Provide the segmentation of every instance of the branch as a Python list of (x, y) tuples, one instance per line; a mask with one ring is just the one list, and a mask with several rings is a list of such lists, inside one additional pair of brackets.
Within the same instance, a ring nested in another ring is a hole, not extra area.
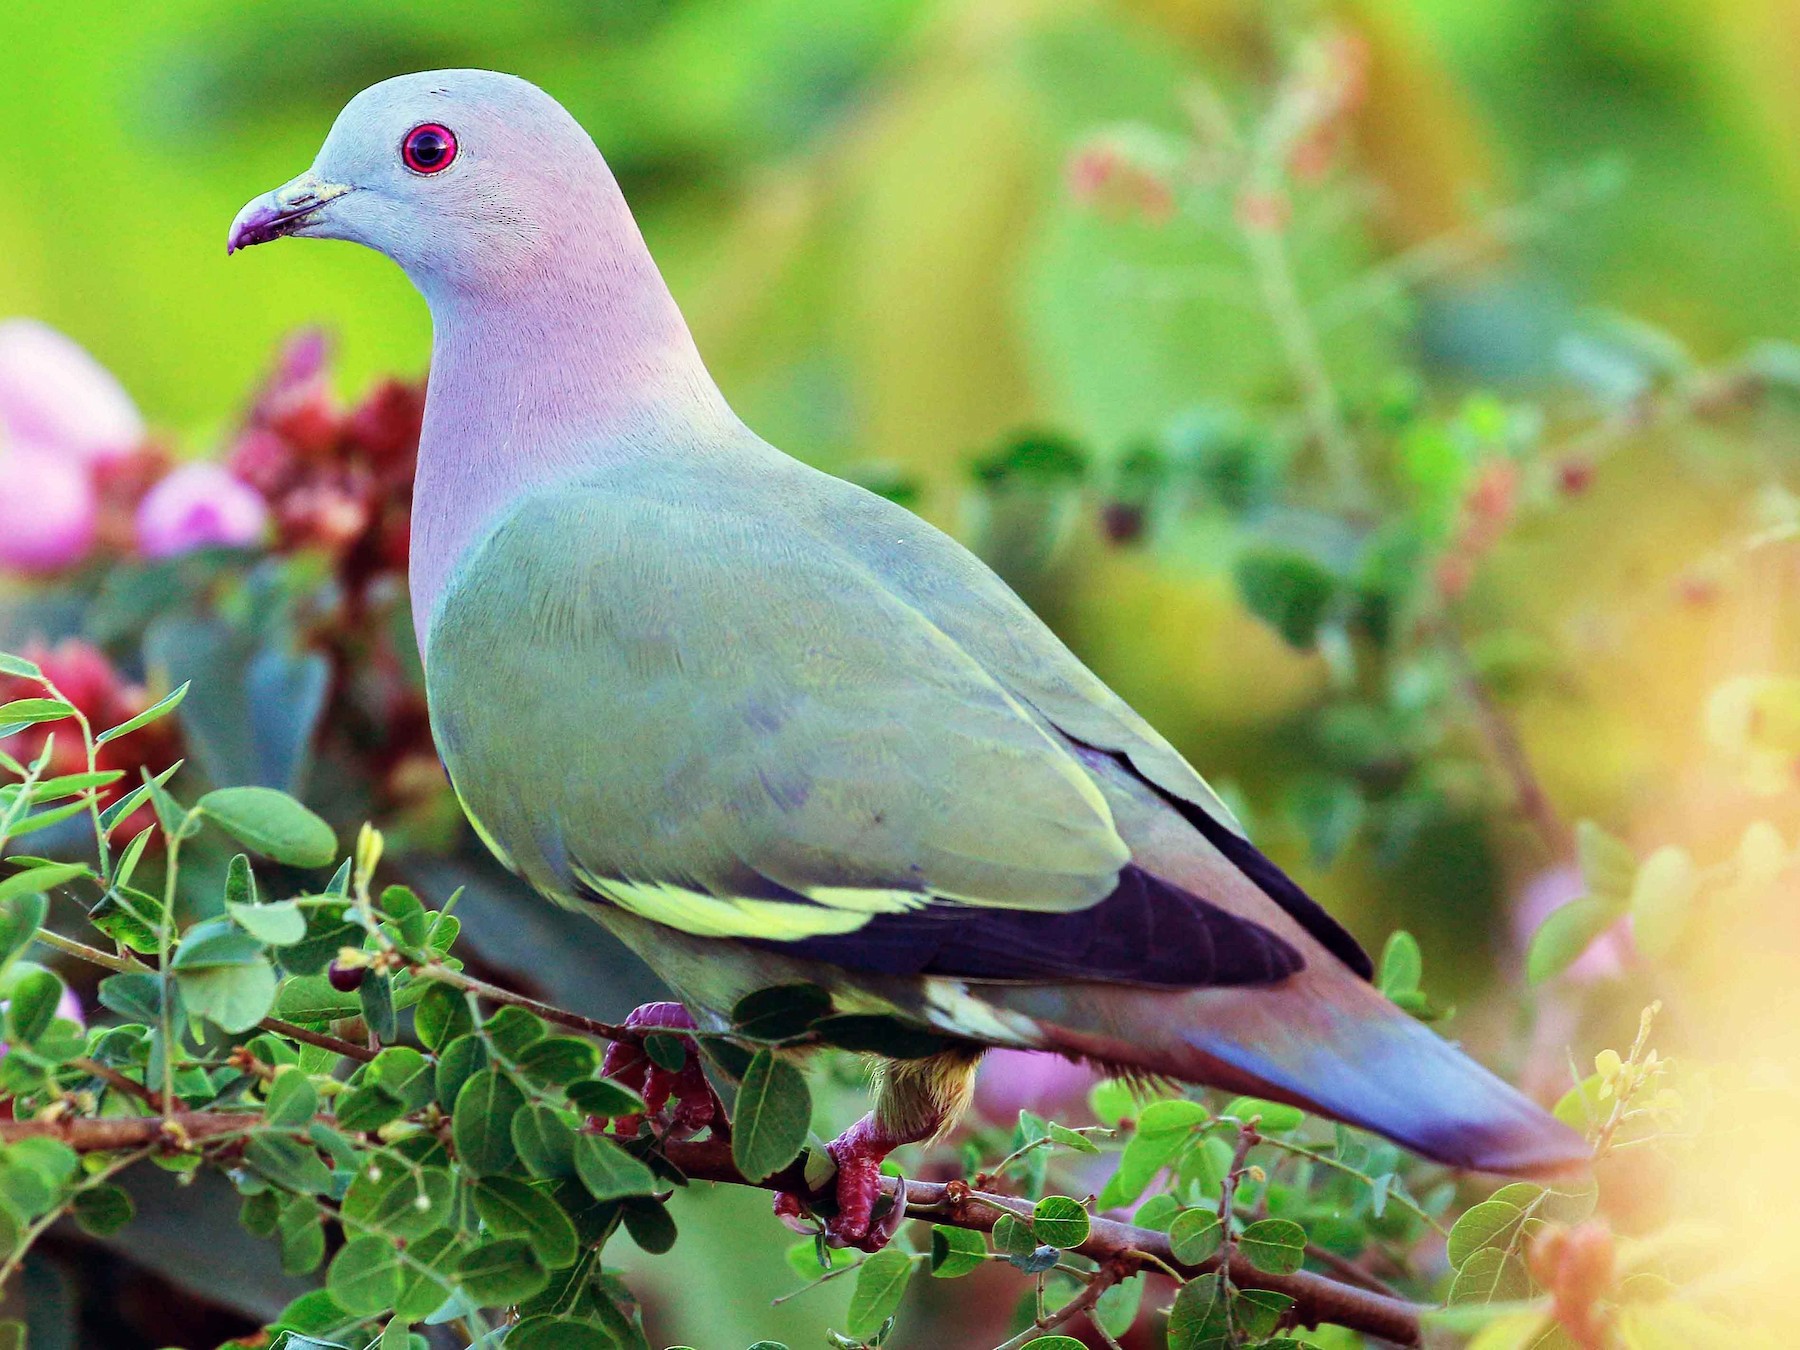
[(0, 1121), (0, 1144), (9, 1144), (25, 1138), (48, 1138), (58, 1140), (79, 1153), (104, 1152), (151, 1147), (161, 1144), (177, 1149), (224, 1135), (239, 1134), (266, 1123), (259, 1114), (196, 1111), (164, 1116), (105, 1118), (65, 1117), (46, 1119)]
[[(67, 937), (46, 928), (38, 928), (35, 939), (56, 950), (91, 964), (120, 973), (156, 973), (155, 968), (130, 956), (111, 953)], [(375, 1057), (376, 1051), (340, 1038), (309, 1030), (278, 1018), (268, 1017), (258, 1023), (257, 1028), (322, 1048), (362, 1062), (369, 1062)]]
[[(1230, 1257), (1230, 1279), (1237, 1287), (1270, 1290), (1295, 1299), (1290, 1320), (1305, 1327), (1330, 1322), (1407, 1347), (1420, 1344), (1420, 1305), (1307, 1272), (1276, 1276), (1259, 1270), (1239, 1253)], [(165, 1146), (176, 1150), (222, 1136), (242, 1134), (266, 1123), (260, 1114), (199, 1112), (160, 1116), (98, 1119), (66, 1117), (52, 1120), (0, 1121), (0, 1145), (31, 1137), (55, 1138), (82, 1153)], [(1195, 1265), (1177, 1260), (1167, 1234), (1096, 1216), (1091, 1219), (1089, 1237), (1076, 1251), (1123, 1277), (1150, 1268), (1191, 1277), (1217, 1269), (1219, 1256)], [(1033, 1206), (1013, 1197), (974, 1190), (964, 1183), (907, 1182), (908, 1216), (975, 1231), (990, 1231), (1004, 1212), (1030, 1223)], [(665, 1144), (665, 1156), (690, 1179), (800, 1194), (810, 1191), (801, 1161), (757, 1183), (749, 1180), (737, 1169), (727, 1140), (710, 1139)], [(892, 1196), (894, 1179), (882, 1178), (883, 1191)]]
[[(1261, 1272), (1239, 1253), (1231, 1258), (1229, 1276), (1234, 1285), (1286, 1294), (1296, 1301), (1290, 1316), (1296, 1325), (1313, 1326), (1327, 1321), (1407, 1347), (1420, 1344), (1422, 1306), (1305, 1271), (1283, 1276)], [(1217, 1269), (1218, 1257), (1196, 1264), (1180, 1262), (1174, 1255), (1167, 1234), (1096, 1216), (1091, 1219), (1089, 1238), (1075, 1251), (1130, 1274), (1145, 1269), (1173, 1270), (1188, 1278)], [(990, 1231), (1002, 1212), (1030, 1222), (1032, 1205), (1012, 1197), (977, 1191), (960, 1182), (934, 1183), (908, 1180), (906, 1188), (909, 1215), (964, 1229)], [(749, 1182), (737, 1169), (726, 1144), (709, 1140), (666, 1145), (666, 1157), (692, 1179), (804, 1194), (810, 1190), (798, 1163), (760, 1182)], [(882, 1190), (891, 1196), (894, 1179), (883, 1177)]]

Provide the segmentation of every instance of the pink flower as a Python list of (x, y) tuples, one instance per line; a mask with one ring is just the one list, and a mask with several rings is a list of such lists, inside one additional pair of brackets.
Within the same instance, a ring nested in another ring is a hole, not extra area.
[(269, 515), (263, 496), (218, 464), (201, 462), (179, 466), (154, 486), (140, 503), (135, 520), (139, 552), (150, 558), (163, 558), (206, 547), (241, 547), (257, 542), (266, 531)]
[(16, 448), (58, 453), (85, 464), (104, 462), (129, 453), (142, 442), (146, 430), (138, 410), (117, 379), (73, 340), (38, 321), (20, 318), (0, 322), (0, 439)]
[(66, 454), (26, 448), (0, 449), (0, 568), (29, 573), (49, 573), (66, 569), (84, 560), (94, 544), (98, 520), (98, 498), (86, 465)]
[[(1529, 881), (1515, 900), (1512, 915), (1513, 936), (1521, 951), (1528, 950), (1532, 937), (1550, 914), (1585, 894), (1585, 886), (1578, 868), (1566, 865), (1542, 871)], [(1635, 955), (1628, 919), (1621, 919), (1599, 935), (1564, 974), (1578, 985), (1619, 977), (1633, 962)]]
[(984, 1058), (976, 1081), (976, 1105), (983, 1115), (996, 1122), (1011, 1122), (1023, 1108), (1053, 1118), (1067, 1118), (1073, 1107), (1085, 1116), (1085, 1096), (1098, 1076), (1087, 1064), (1075, 1062), (1053, 1053), (995, 1049)]

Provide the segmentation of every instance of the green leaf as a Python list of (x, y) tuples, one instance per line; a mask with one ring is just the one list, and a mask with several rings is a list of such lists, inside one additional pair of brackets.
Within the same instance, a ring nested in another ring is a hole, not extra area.
[(167, 783), (185, 762), (178, 761), (145, 782), (119, 797), (101, 813), (102, 829), (110, 836), (120, 823), (129, 818), (152, 792), (151, 782), (159, 787)]
[(0, 675), (9, 675), (33, 681), (43, 681), (42, 669), (34, 663), (22, 657), (10, 653), (0, 652)]
[(365, 1161), (358, 1169), (343, 1199), (342, 1212), (346, 1223), (395, 1238), (413, 1240), (433, 1232), (451, 1221), (454, 1186), (450, 1173), (445, 1168), (410, 1166), (397, 1159), (383, 1157)]
[(95, 738), (95, 745), (99, 746), (135, 731), (159, 719), (178, 708), (186, 696), (190, 682), (184, 682), (166, 696), (126, 721), (99, 733)]
[(967, 1275), (985, 1264), (987, 1259), (987, 1246), (981, 1235), (975, 1231), (942, 1225), (933, 1225), (930, 1258), (930, 1270), (932, 1275), (939, 1278), (957, 1278)]
[(1272, 1274), (1291, 1274), (1300, 1269), (1304, 1262), (1306, 1239), (1305, 1231), (1299, 1224), (1287, 1219), (1263, 1219), (1249, 1225), (1238, 1240), (1238, 1248), (1258, 1270)]
[(396, 1038), (398, 1027), (392, 979), (385, 973), (370, 973), (357, 989), (359, 1010), (370, 1033), (377, 1042), (387, 1042)]
[(245, 1147), (244, 1162), (270, 1181), (287, 1189), (306, 1194), (320, 1194), (332, 1189), (332, 1177), (311, 1146), (284, 1134), (263, 1133), (253, 1136)]
[(489, 1058), (486, 1046), (478, 1035), (468, 1034), (455, 1039), (440, 1051), (435, 1077), (435, 1090), (439, 1105), (449, 1110), (453, 1105), (459, 1092), (469, 1079), (486, 1067)]
[(1470, 1255), (1458, 1270), (1449, 1294), (1449, 1303), (1484, 1303), (1509, 1302), (1530, 1297), (1530, 1281), (1522, 1261), (1516, 1256), (1496, 1247), (1484, 1247)]
[(1217, 1212), (1201, 1209), (1186, 1209), (1176, 1216), (1168, 1230), (1171, 1247), (1177, 1259), (1186, 1264), (1197, 1265), (1212, 1257), (1222, 1245), (1223, 1228)]
[(1209, 1273), (1192, 1279), (1182, 1286), (1170, 1311), (1167, 1329), (1168, 1350), (1219, 1350), (1230, 1342), (1230, 1325), (1226, 1295), (1216, 1274)]
[(1159, 1133), (1136, 1133), (1128, 1140), (1113, 1175), (1109, 1178), (1096, 1201), (1097, 1207), (1104, 1210), (1128, 1205), (1140, 1196), (1158, 1172), (1164, 1168), (1187, 1143), (1188, 1135), (1186, 1131), (1166, 1131)]
[(1628, 845), (1592, 821), (1582, 820), (1576, 827), (1578, 861), (1587, 895), (1608, 905), (1615, 914), (1622, 911), (1633, 885), (1638, 865), (1636, 855)]
[(686, 1066), (687, 1052), (684, 1038), (674, 1033), (657, 1031), (647, 1034), (642, 1041), (642, 1050), (654, 1065), (670, 1073), (676, 1073)]
[(124, 771), (115, 769), (73, 773), (39, 781), (30, 790), (30, 798), (33, 804), (57, 800), (116, 783), (124, 777)]
[[(1297, 1302), (1292, 1296), (1274, 1291), (1255, 1289), (1244, 1289), (1236, 1292), (1233, 1307), (1233, 1313), (1241, 1329), (1249, 1335), (1259, 1339), (1274, 1332), (1282, 1317)], [(1269, 1350), (1265, 1343), (1259, 1350)]]
[(227, 901), (225, 906), (228, 912), (244, 930), (264, 943), (275, 946), (287, 946), (305, 938), (307, 927), (306, 915), (294, 901), (283, 901), (260, 904), (248, 903), (235, 903)]
[(475, 1185), (472, 1195), (476, 1211), (489, 1230), (500, 1237), (524, 1237), (529, 1243), (546, 1269), (556, 1269), (573, 1264), (578, 1254), (577, 1236), (573, 1225), (547, 1193), (515, 1178), (497, 1176), (484, 1178)]
[(533, 1014), (519, 1007), (507, 1005), (495, 1012), (484, 1024), (485, 1034), (500, 1055), (509, 1060), (516, 1060), (528, 1046), (543, 1038), (547, 1031), (545, 1023)]
[(1240, 1097), (1230, 1102), (1224, 1114), (1245, 1121), (1255, 1120), (1260, 1131), (1264, 1133), (1284, 1133), (1300, 1127), (1304, 1122), (1304, 1113), (1294, 1106), (1248, 1097)]
[(805, 1033), (814, 1021), (831, 1013), (832, 1003), (829, 993), (818, 985), (802, 983), (776, 986), (751, 993), (738, 1001), (731, 1010), (731, 1020), (736, 1033), (748, 1039), (766, 1041), (782, 1041)]
[(527, 1078), (546, 1086), (559, 1087), (590, 1077), (599, 1068), (599, 1054), (592, 1042), (568, 1036), (551, 1036), (535, 1042), (520, 1053), (515, 1062), (521, 1073)]
[(625, 1228), (636, 1245), (647, 1254), (664, 1254), (672, 1248), (677, 1238), (675, 1221), (664, 1204), (646, 1197), (631, 1197), (624, 1200), (622, 1207), (622, 1217)]
[(72, 1205), (72, 1213), (78, 1225), (85, 1231), (96, 1236), (106, 1237), (127, 1226), (135, 1215), (135, 1205), (130, 1195), (121, 1187), (109, 1183), (92, 1187), (77, 1194)]
[(995, 1250), (1010, 1257), (1025, 1257), (1034, 1252), (1039, 1244), (1029, 1222), (1011, 1213), (999, 1215), (991, 1232)]
[(467, 998), (461, 991), (445, 983), (433, 981), (415, 1006), (414, 1027), (420, 1041), (428, 1050), (437, 1050), (456, 1038), (473, 1031), (474, 1021)]
[(608, 1333), (592, 1324), (558, 1316), (537, 1316), (522, 1319), (506, 1334), (505, 1350), (615, 1350), (617, 1343)]
[(1082, 1341), (1062, 1334), (1051, 1334), (1035, 1338), (1025, 1344), (1022, 1350), (1087, 1350)]
[(1096, 1083), (1089, 1091), (1089, 1106), (1098, 1121), (1109, 1128), (1117, 1128), (1127, 1118), (1135, 1115), (1142, 1101), (1138, 1087), (1129, 1081), (1121, 1079), (1107, 1079)]
[(398, 1252), (388, 1239), (373, 1235), (351, 1237), (332, 1260), (327, 1272), (326, 1287), (335, 1302), (347, 1312), (358, 1317), (371, 1317), (388, 1311), (403, 1290), (404, 1268)]
[(658, 1189), (655, 1176), (643, 1161), (628, 1153), (612, 1140), (600, 1135), (585, 1132), (577, 1135), (574, 1144), (574, 1163), (577, 1175), (588, 1192), (598, 1201), (653, 1194)]
[(251, 786), (217, 789), (200, 798), (198, 809), (245, 846), (276, 861), (297, 867), (311, 868), (329, 865), (337, 855), (337, 841), (328, 823), (288, 795), (272, 788)]
[(478, 1306), (491, 1307), (511, 1306), (531, 1297), (548, 1284), (549, 1274), (539, 1261), (529, 1242), (519, 1238), (501, 1238), (480, 1243), (463, 1255), (456, 1267), (458, 1283)]
[(1087, 1154), (1098, 1154), (1100, 1150), (1099, 1146), (1085, 1134), (1053, 1122), (1048, 1122), (1046, 1126), (1047, 1136), (1059, 1145)]
[(1541, 924), (1532, 938), (1527, 955), (1527, 973), (1529, 984), (1540, 984), (1565, 970), (1576, 961), (1599, 936), (1617, 920), (1620, 911), (1613, 905), (1591, 897), (1581, 897), (1555, 910)]
[[(0, 904), (0, 970), (29, 947), (47, 917), (48, 902), (45, 896), (34, 888), (8, 895)], [(6, 879), (8, 885), (18, 882), (19, 876)]]
[[(356, 995), (335, 990), (324, 975), (293, 975), (281, 984), (273, 1013), (279, 1017), (304, 1024), (322, 1024), (360, 1014), (360, 1002)], [(284, 965), (288, 956), (284, 952)]]
[(1241, 600), (1249, 611), (1274, 628), (1292, 648), (1305, 649), (1312, 647), (1329, 612), (1338, 589), (1337, 580), (1309, 556), (1291, 549), (1255, 548), (1240, 556), (1233, 570)]
[(432, 1095), (432, 1065), (421, 1053), (407, 1046), (391, 1046), (382, 1050), (363, 1072), (366, 1081), (378, 1085), (401, 1101), (409, 1112), (424, 1107)]
[(22, 972), (13, 981), (5, 1017), (7, 1037), (13, 1043), (30, 1045), (50, 1029), (63, 993), (62, 983), (55, 974), (46, 969), (21, 967)]
[(1184, 1099), (1165, 1099), (1152, 1102), (1143, 1108), (1137, 1120), (1136, 1131), (1138, 1135), (1168, 1135), (1185, 1136), (1194, 1128), (1207, 1122), (1210, 1118), (1208, 1111), (1199, 1103)]
[[(237, 1033), (253, 1029), (269, 1012), (275, 1001), (278, 983), (274, 968), (267, 959), (257, 955), (254, 961), (175, 969), (176, 980), (187, 1010), (210, 1020), (227, 1032)], [(179, 968), (179, 951), (175, 965)]]
[(88, 809), (86, 801), (78, 800), (30, 815), (10, 826), (8, 830), (8, 837), (13, 840), (51, 827), (78, 816)]
[(1081, 1203), (1069, 1197), (1052, 1195), (1038, 1201), (1033, 1210), (1032, 1230), (1039, 1243), (1064, 1250), (1076, 1248), (1086, 1241), (1090, 1230), (1090, 1217)]
[(394, 1305), (395, 1316), (412, 1320), (427, 1318), (451, 1296), (455, 1268), (464, 1248), (454, 1228), (441, 1228), (424, 1237), (409, 1242), (407, 1249), (409, 1264), (405, 1273), (406, 1284)]
[(61, 700), (40, 697), (20, 699), (0, 705), (0, 740), (32, 725), (69, 718), (75, 714), (74, 706)]
[(892, 1246), (868, 1256), (860, 1265), (846, 1315), (846, 1329), (852, 1336), (867, 1338), (874, 1335), (899, 1307), (913, 1272), (914, 1259), (907, 1253)]
[(603, 1119), (611, 1119), (643, 1112), (646, 1108), (644, 1101), (635, 1093), (611, 1080), (597, 1079), (573, 1084), (565, 1089), (569, 1101), (581, 1114)]
[(283, 1211), (277, 1233), (281, 1268), (285, 1274), (296, 1277), (310, 1274), (323, 1263), (326, 1247), (322, 1217), (306, 1199), (289, 1203)]
[(1117, 1283), (1103, 1293), (1095, 1307), (1093, 1318), (1100, 1327), (1116, 1339), (1125, 1336), (1137, 1319), (1146, 1282), (1142, 1276), (1133, 1276)]
[(512, 1138), (518, 1155), (532, 1175), (539, 1178), (556, 1179), (575, 1175), (574, 1156), (575, 1132), (552, 1107), (539, 1103), (528, 1105), (513, 1117)]
[(268, 1090), (264, 1109), (266, 1121), (272, 1126), (299, 1127), (310, 1122), (320, 1109), (318, 1093), (307, 1075), (296, 1067), (277, 1073)]
[(804, 1149), (812, 1115), (811, 1097), (803, 1075), (790, 1063), (765, 1049), (756, 1053), (738, 1091), (732, 1138), (733, 1158), (742, 1173), (751, 1181), (760, 1181), (787, 1167)]
[(1389, 936), (1382, 953), (1377, 981), (1382, 993), (1390, 999), (1417, 991), (1422, 977), (1422, 954), (1417, 940), (1405, 930), (1397, 930)]
[(525, 1104), (524, 1094), (511, 1080), (495, 1070), (487, 1069), (475, 1074), (464, 1083), (457, 1095), (453, 1115), (452, 1138), (458, 1158), (471, 1173), (478, 1176), (501, 1172), (512, 1165), (517, 1156), (511, 1137), (512, 1118)]
[[(52, 864), (26, 868), (0, 881), (0, 907), (9, 908), (15, 899), (35, 893), (45, 894), (68, 882), (92, 874), (85, 864)], [(9, 940), (0, 935), (0, 941)]]
[(1472, 1207), (1461, 1215), (1453, 1226), (1448, 1239), (1448, 1256), (1452, 1267), (1460, 1268), (1478, 1251), (1500, 1241), (1515, 1230), (1524, 1215), (1517, 1205), (1496, 1199), (1490, 1199)]
[(1663, 846), (1650, 855), (1639, 869), (1630, 894), (1629, 909), (1633, 942), (1639, 950), (1652, 959), (1662, 959), (1675, 950), (1686, 931), (1699, 885), (1699, 874), (1691, 855), (1679, 846)]
[(1133, 1220), (1139, 1226), (1166, 1233), (1183, 1209), (1176, 1196), (1163, 1192), (1148, 1197), (1139, 1205)]

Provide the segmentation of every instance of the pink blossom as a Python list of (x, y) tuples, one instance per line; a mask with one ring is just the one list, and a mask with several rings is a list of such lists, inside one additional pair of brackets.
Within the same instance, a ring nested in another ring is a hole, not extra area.
[(116, 378), (72, 339), (35, 320), (19, 318), (0, 322), (0, 439), (16, 448), (58, 453), (84, 463), (104, 462), (128, 454), (142, 442), (146, 430), (136, 406)]
[(154, 486), (140, 503), (136, 518), (138, 550), (146, 557), (163, 558), (206, 547), (241, 547), (257, 542), (267, 529), (269, 511), (262, 495), (218, 464), (201, 462), (179, 466)]
[[(1522, 890), (1514, 903), (1512, 918), (1514, 937), (1521, 951), (1528, 949), (1532, 936), (1550, 914), (1582, 896), (1586, 890), (1579, 869), (1573, 866), (1560, 866), (1538, 873)], [(1565, 973), (1565, 977), (1577, 983), (1589, 983), (1618, 977), (1632, 964), (1635, 954), (1628, 919), (1622, 919), (1601, 933)]]
[(1068, 1117), (1070, 1108), (1082, 1103), (1098, 1075), (1086, 1064), (1075, 1062), (1053, 1053), (995, 1049), (985, 1057), (976, 1081), (976, 1106), (984, 1116), (997, 1122), (1011, 1122), (1023, 1108), (1053, 1118)]
[(0, 568), (29, 573), (49, 573), (66, 569), (84, 560), (94, 544), (98, 521), (98, 497), (85, 464), (64, 454), (26, 448), (0, 449)]

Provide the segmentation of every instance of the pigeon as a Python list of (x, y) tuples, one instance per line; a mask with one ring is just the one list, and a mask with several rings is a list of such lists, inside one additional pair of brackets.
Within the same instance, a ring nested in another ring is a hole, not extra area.
[[(1591, 1156), (1582, 1138), (1382, 995), (1357, 939), (1269, 860), (1188, 761), (1097, 677), (976, 555), (901, 506), (784, 455), (737, 418), (711, 377), (601, 152), (573, 116), (535, 85), (502, 73), (452, 69), (390, 78), (348, 102), (308, 171), (245, 206), (231, 226), (228, 251), (289, 236), (355, 241), (397, 262), (429, 304), (434, 336), (413, 507), (410, 590), (435, 742), (470, 824), (500, 861), (551, 902), (588, 914), (647, 962), (681, 1000), (636, 1011), (631, 1026), (723, 1032), (746, 996), (797, 985), (824, 992), (832, 1015), (890, 1028), (871, 1111), (828, 1146), (837, 1171), (817, 1192), (778, 1197), (784, 1218), (816, 1217), (833, 1243), (875, 1249), (893, 1234), (894, 1206), (879, 1214), (879, 1165), (896, 1146), (941, 1136), (961, 1115), (986, 1047), (1028, 1048), (1088, 1060), (1113, 1073), (1211, 1086), (1349, 1121), (1451, 1167), (1546, 1177), (1581, 1168)], [(690, 1133), (709, 1120), (710, 1090), (692, 1065), (670, 1071), (624, 1043), (606, 1065)]]

